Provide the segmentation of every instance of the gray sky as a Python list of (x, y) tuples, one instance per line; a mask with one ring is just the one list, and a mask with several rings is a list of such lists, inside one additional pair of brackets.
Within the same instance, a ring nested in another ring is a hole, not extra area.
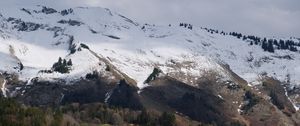
[[(266, 36), (270, 37), (274, 36), (283, 37), (287, 37), (291, 36), (300, 37), (300, 0), (38, 0), (39, 3), (44, 2), (68, 7), (81, 6), (98, 6), (111, 9), (112, 10), (122, 14), (141, 23), (151, 23), (164, 25), (165, 24), (177, 24), (180, 22), (187, 22), (199, 26), (218, 29), (228, 31), (235, 31), (250, 34)], [(16, 0), (19, 2), (22, 0)]]

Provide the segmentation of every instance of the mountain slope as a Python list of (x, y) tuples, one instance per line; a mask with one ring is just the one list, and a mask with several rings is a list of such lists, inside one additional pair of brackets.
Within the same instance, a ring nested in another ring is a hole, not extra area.
[[(249, 82), (255, 82), (259, 77), (258, 75), (265, 72), (283, 82), (289, 74), (291, 84), (298, 84), (299, 80), (297, 79), (298, 71), (297, 62), (299, 59), (298, 53), (294, 52), (277, 50), (273, 53), (264, 52), (259, 46), (250, 46), (250, 41), (246, 42), (231, 36), (225, 36), (218, 34), (211, 34), (200, 28), (195, 27), (191, 30), (177, 26), (163, 26), (139, 25), (123, 16), (112, 12), (107, 9), (97, 8), (80, 8), (68, 9), (60, 11), (42, 6), (38, 6), (30, 9), (22, 8), (18, 8), (14, 12), (17, 14), (7, 14), (2, 12), (2, 42), (3, 54), (14, 55), (27, 67), (40, 69), (43, 68), (47, 69), (60, 57), (66, 57), (69, 53), (70, 40), (77, 47), (82, 43), (89, 46), (96, 53), (106, 58), (110, 58), (111, 62), (131, 76), (136, 77), (144, 73), (148, 73), (140, 78), (134, 78), (141, 84), (156, 65), (168, 73), (172, 73), (172, 71), (179, 71), (168, 66), (177, 61), (182, 64), (184, 61), (192, 63), (186, 65), (194, 65), (198, 67), (191, 70), (181, 70), (182, 72), (196, 74), (200, 75), (199, 70), (218, 67), (218, 62), (228, 64), (233, 71), (244, 78)], [(124, 67), (132, 64), (135, 70), (131, 71)], [(279, 58), (290, 55), (291, 59)], [(9, 15), (21, 15), (18, 17), (12, 17)], [(91, 15), (94, 13), (100, 14), (98, 16)], [(53, 56), (43, 57), (50, 54)], [(63, 12), (67, 13), (64, 16)], [(12, 69), (10, 67), (5, 69)]]
[[(253, 122), (260, 120), (254, 116), (241, 116), (243, 105), (250, 109), (260, 106), (273, 109), (265, 110), (277, 116), (270, 117), (269, 121), (279, 118), (287, 120), (287, 124), (294, 124), (294, 120), (287, 117), (287, 115), (294, 116), (299, 106), (299, 102), (297, 89), (300, 82), (299, 75), (299, 64), (300, 60), (299, 51), (292, 51), (277, 49), (272, 53), (262, 49), (263, 42), (255, 44), (253, 40), (248, 38), (242, 39), (226, 33), (212, 32), (204, 28), (183, 24), (177, 25), (159, 26), (146, 24), (142, 25), (108, 9), (97, 7), (82, 7), (63, 9), (59, 9), (38, 5), (36, 6), (26, 6), (4, 7), (0, 9), (0, 69), (2, 93), (4, 97), (15, 97), (26, 104), (33, 105), (56, 105), (77, 102), (81, 103), (100, 102), (138, 109), (145, 107), (160, 109), (167, 111), (179, 111), (195, 120), (210, 123), (216, 121), (221, 124), (227, 121), (246, 120)], [(192, 114), (193, 110), (201, 112), (203, 110), (198, 108), (185, 109), (181, 102), (185, 102), (198, 105), (209, 110), (207, 114), (214, 116), (211, 111), (223, 113), (221, 117), (216, 116), (208, 119), (203, 115)], [(274, 96), (282, 97), (284, 102), (283, 109), (274, 103)], [(266, 82), (266, 78), (271, 78), (277, 86), (261, 86)], [(280, 38), (284, 40), (291, 40), (299, 44), (299, 39), (293, 38)], [(158, 98), (155, 93), (162, 94), (162, 99)], [(255, 105), (249, 104), (254, 97)], [(205, 96), (212, 99), (212, 101), (207, 100)], [(250, 98), (245, 97), (248, 92)], [(202, 100), (207, 101), (202, 104)], [(254, 113), (259, 113), (253, 109)], [(232, 115), (235, 119), (230, 118)], [(296, 46), (296, 50), (300, 47)]]

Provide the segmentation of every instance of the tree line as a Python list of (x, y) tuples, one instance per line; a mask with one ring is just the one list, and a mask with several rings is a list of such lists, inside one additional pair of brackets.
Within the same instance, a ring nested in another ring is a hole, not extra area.
[(231, 32), (227, 33), (223, 31), (220, 32), (220, 31), (214, 29), (202, 28), (201, 26), (201, 29), (203, 29), (212, 34), (217, 34), (234, 36), (235, 37), (238, 39), (242, 39), (243, 41), (250, 42), (250, 45), (254, 45), (261, 46), (261, 48), (265, 51), (273, 53), (276, 51), (274, 50), (288, 50), (293, 52), (297, 52), (298, 51), (297, 47), (300, 47), (300, 41), (297, 42), (291, 38), (290, 39), (282, 40), (284, 39), (266, 38), (262, 38), (257, 36), (251, 35), (244, 35), (241, 33), (235, 32)]

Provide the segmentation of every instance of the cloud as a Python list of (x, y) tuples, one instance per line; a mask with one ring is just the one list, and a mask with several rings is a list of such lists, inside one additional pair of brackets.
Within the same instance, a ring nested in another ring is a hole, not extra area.
[[(270, 37), (274, 36), (285, 37), (291, 36), (300, 37), (300, 7), (299, 9), (300, 1), (298, 0), (32, 0), (42, 4), (49, 4), (60, 8), (82, 6), (98, 6), (111, 9), (111, 10), (115, 11), (142, 23), (169, 24), (177, 24), (180, 22), (186, 22), (194, 24), (194, 25), (218, 29), (228, 31), (235, 31), (244, 33)], [(20, 3), (21, 0), (14, 0)]]

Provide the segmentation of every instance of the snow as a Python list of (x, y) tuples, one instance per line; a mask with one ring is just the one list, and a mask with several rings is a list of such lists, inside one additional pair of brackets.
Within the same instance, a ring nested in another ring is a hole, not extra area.
[(27, 81), (26, 85), (31, 85), (31, 82), (33, 78), (31, 78)]
[(243, 103), (241, 103), (238, 107), (237, 111), (238, 111), (239, 115), (240, 114), (244, 111), (242, 110), (241, 109), (243, 105)]
[[(294, 52), (277, 50), (273, 53), (264, 52), (260, 46), (251, 46), (246, 42), (231, 36), (209, 33), (199, 27), (195, 27), (191, 30), (177, 26), (168, 26), (142, 25), (131, 21), (110, 10), (98, 7), (81, 7), (73, 8), (73, 13), (63, 16), (58, 13), (49, 14), (39, 13), (34, 13), (34, 10), (40, 11), (43, 6), (27, 5), (24, 7), (20, 5), (16, 5), (16, 7), (3, 6), (0, 10), (1, 31), (0, 44), (0, 58), (5, 60), (0, 60), (0, 71), (7, 71), (11, 73), (18, 73), (21, 80), (28, 81), (30, 78), (37, 77), (48, 80), (65, 79), (69, 82), (78, 79), (88, 73), (94, 71), (104, 72), (105, 67), (97, 57), (87, 50), (78, 51), (70, 56), (68, 48), (69, 44), (68, 42), (69, 36), (74, 36), (74, 42), (77, 46), (81, 43), (85, 44), (100, 57), (108, 60), (118, 69), (136, 81), (138, 87), (142, 89), (147, 86), (144, 82), (156, 66), (170, 76), (177, 78), (191, 85), (195, 84), (198, 78), (210, 71), (214, 71), (222, 76), (225, 80), (230, 78), (228, 73), (220, 64), (228, 64), (232, 70), (247, 81), (250, 86), (260, 84), (261, 73), (265, 73), (282, 81), (286, 81), (286, 76), (289, 75), (291, 84), (300, 84), (300, 79), (299, 52)], [(48, 74), (38, 72), (41, 70), (51, 69), (53, 63), (57, 61), (59, 57), (66, 59), (72, 59), (73, 63), (71, 72), (67, 74), (54, 73)], [(7, 17), (12, 17), (19, 18), (24, 21), (42, 24), (46, 27), (35, 31), (25, 32), (14, 29), (14, 25), (6, 21)], [(83, 23), (79, 26), (71, 26), (67, 24), (56, 23), (61, 20), (69, 20), (69, 18)], [(54, 37), (54, 31), (49, 31), (45, 29), (59, 26), (62, 30), (58, 32), (58, 36)], [(24, 66), (24, 70), (20, 71), (14, 69), (21, 61)], [(281, 59), (275, 57), (277, 56), (283, 56), (290, 55), (294, 60)], [(22, 7), (33, 13), (30, 15), (20, 10)], [(9, 50), (11, 45), (15, 53), (12, 55)], [(115, 39), (108, 36), (115, 36), (121, 39)], [(54, 8), (59, 12), (63, 9), (60, 8)], [(265, 60), (268, 56), (269, 60)]]
[[(149, 26), (143, 31), (137, 23), (132, 22), (116, 13), (109, 10), (97, 7), (95, 8), (73, 8), (73, 13), (69, 15), (63, 16), (56, 14), (45, 15), (41, 13), (28, 15), (18, 9), (23, 7), (18, 8), (2, 8), (9, 10), (15, 10), (3, 13), (4, 18), (12, 15), (16, 15), (24, 21), (35, 22), (39, 24), (45, 24), (50, 27), (58, 26), (64, 29), (63, 34), (73, 35), (75, 39), (75, 44), (83, 43), (87, 45), (100, 56), (107, 58), (120, 70), (136, 81), (138, 87), (143, 88), (147, 86), (143, 83), (153, 70), (154, 67), (161, 67), (165, 73), (174, 73), (179, 71), (184, 72), (188, 76), (194, 75), (197, 76), (201, 75), (203, 70), (211, 69), (219, 65), (205, 57), (197, 54), (190, 54), (194, 52), (190, 48), (194, 45), (186, 46), (181, 41), (182, 37), (191, 36), (192, 38), (192, 33), (188, 30), (182, 28), (174, 27), (167, 28), (164, 26)], [(53, 33), (43, 30), (39, 30), (31, 32), (18, 32), (10, 29), (6, 31), (12, 32), (12, 39), (8, 40), (4, 40), (6, 44), (12, 45), (15, 49), (20, 51), (15, 54), (26, 68), (20, 75), (21, 80), (27, 80), (33, 77), (38, 76), (45, 79), (62, 78), (71, 78), (76, 79), (93, 70), (98, 69), (96, 64), (98, 64), (97, 59), (91, 59), (87, 53), (76, 53), (72, 56), (68, 56), (67, 44), (53, 45), (58, 42), (66, 39), (65, 35), (61, 35), (57, 38), (53, 38)], [(58, 73), (48, 74), (41, 74), (37, 71), (51, 68), (52, 64), (57, 61), (58, 57), (67, 57), (71, 58), (75, 64), (72, 69), (71, 73), (67, 75), (63, 75)], [(182, 68), (175, 68), (168, 66), (170, 59), (180, 62), (193, 62), (193, 66), (186, 66)], [(56, 21), (73, 19), (84, 23), (84, 25), (76, 27), (57, 23)], [(24, 8), (32, 12), (35, 10), (40, 10), (42, 6), (24, 7)], [(106, 37), (110, 35), (122, 38), (117, 40)], [(184, 82), (193, 82), (184, 78)], [(91, 33), (91, 29), (97, 33)], [(7, 25), (13, 27), (8, 22)], [(100, 16), (94, 16), (95, 13)], [(184, 34), (180, 33), (184, 30)]]
[(7, 92), (6, 94), (7, 90), (6, 85), (6, 80), (4, 78), (3, 81), (1, 89), (2, 93), (4, 97), (7, 97)]
[(285, 93), (285, 94), (288, 99), (292, 104), (296, 111), (300, 110), (299, 109), (299, 105), (298, 107), (291, 99), (288, 95), (288, 93), (286, 89), (286, 87), (284, 87)]
[(222, 99), (223, 100), (225, 99), (219, 94), (218, 97)]
[(109, 91), (111, 92), (107, 92), (105, 95), (105, 99), (104, 102), (107, 103), (108, 103), (108, 101), (110, 98), (113, 92), (114, 91)]

